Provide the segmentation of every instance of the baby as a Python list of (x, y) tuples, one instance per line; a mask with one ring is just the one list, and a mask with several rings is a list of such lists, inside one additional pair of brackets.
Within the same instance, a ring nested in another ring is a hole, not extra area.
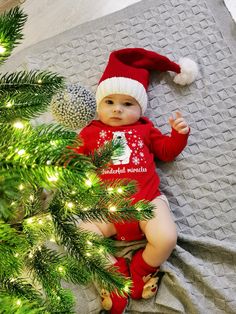
[[(94, 120), (80, 132), (80, 136), (83, 141), (83, 145), (73, 150), (78, 153), (88, 154), (111, 139), (121, 140), (124, 146), (123, 154), (112, 158), (112, 164), (101, 173), (102, 180), (111, 180), (127, 178), (137, 181), (137, 191), (132, 197), (132, 203), (145, 199), (152, 202), (155, 206), (153, 218), (147, 221), (125, 221), (118, 223), (82, 223), (81, 227), (106, 237), (115, 236), (117, 240), (130, 241), (146, 238), (146, 246), (135, 253), (128, 268), (125, 258), (110, 258), (117, 268), (119, 272), (128, 277), (130, 276), (133, 284), (130, 297), (134, 299), (142, 299), (145, 287), (158, 271), (160, 266), (170, 255), (176, 244), (177, 237), (176, 226), (171, 215), (168, 200), (159, 190), (159, 177), (155, 169), (154, 157), (167, 162), (175, 159), (182, 151), (186, 145), (190, 130), (187, 123), (179, 111), (175, 112), (175, 117), (169, 117), (169, 123), (172, 129), (170, 136), (162, 134), (149, 119), (143, 116), (147, 105), (147, 91), (150, 71), (154, 70), (161, 71), (172, 71), (176, 73), (174, 81), (179, 84), (183, 85), (191, 83), (197, 77), (197, 65), (189, 59), (182, 59), (180, 65), (157, 53), (140, 48), (128, 48), (112, 52), (105, 70), (99, 82), (96, 94), (98, 120)], [(106, 309), (111, 313), (122, 314), (127, 304), (127, 296), (120, 297), (114, 292), (109, 295), (109, 301)], [(148, 296), (153, 296), (157, 290), (156, 286)]]

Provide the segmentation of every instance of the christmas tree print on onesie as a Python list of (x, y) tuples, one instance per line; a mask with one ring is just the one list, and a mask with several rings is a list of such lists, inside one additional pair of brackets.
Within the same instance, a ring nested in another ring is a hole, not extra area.
[(138, 166), (146, 164), (145, 156), (144, 151), (144, 145), (143, 141), (135, 129), (133, 129), (126, 131), (120, 131), (102, 130), (99, 135), (98, 143), (98, 147), (102, 145), (111, 140), (120, 142), (124, 146), (122, 155), (117, 156), (115, 152), (112, 157), (112, 161), (113, 165), (127, 165)]
[(123, 147), (123, 153), (120, 155), (116, 156), (114, 153), (111, 159), (114, 165), (127, 164), (129, 164), (132, 151), (129, 146), (125, 135), (125, 132), (121, 131), (115, 131), (117, 132), (113, 132), (113, 139), (116, 143), (120, 143)]

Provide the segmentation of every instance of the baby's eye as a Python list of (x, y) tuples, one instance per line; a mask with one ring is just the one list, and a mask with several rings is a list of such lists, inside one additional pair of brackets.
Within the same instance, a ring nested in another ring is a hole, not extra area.
[(113, 104), (113, 101), (108, 99), (104, 101), (106, 102), (104, 103), (109, 104)]
[(127, 106), (131, 106), (134, 105), (130, 102), (125, 102), (124, 105)]

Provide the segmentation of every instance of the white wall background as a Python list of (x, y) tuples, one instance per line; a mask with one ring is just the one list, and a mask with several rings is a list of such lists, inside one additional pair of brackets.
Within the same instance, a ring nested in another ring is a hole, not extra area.
[(28, 19), (24, 29), (24, 39), (21, 44), (14, 51), (14, 53), (45, 39), (46, 39), (78, 25), (86, 22), (109, 14), (122, 9), (130, 5), (140, 1), (141, 0), (25, 0), (27, 1), (21, 6), (28, 15)]
[[(78, 25), (86, 22), (109, 14), (124, 8), (141, 0), (26, 0), (22, 7), (28, 15), (28, 20), (26, 23), (24, 31), (25, 36), (23, 42), (14, 50), (13, 54), (21, 50), (38, 42), (53, 36)], [(224, 0), (235, 20), (236, 22), (236, 0)]]
[(236, 22), (236, 0), (224, 0), (226, 5), (230, 12), (235, 22)]

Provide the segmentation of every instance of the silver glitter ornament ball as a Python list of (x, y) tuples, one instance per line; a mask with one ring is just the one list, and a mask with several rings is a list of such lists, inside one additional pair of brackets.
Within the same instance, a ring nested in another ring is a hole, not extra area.
[(51, 104), (51, 111), (53, 116), (56, 121), (66, 127), (70, 128), (74, 130), (82, 128), (90, 122), (95, 117), (96, 111), (96, 101), (94, 95), (89, 91), (78, 83), (68, 85), (65, 90), (61, 91), (55, 95), (52, 99)]

